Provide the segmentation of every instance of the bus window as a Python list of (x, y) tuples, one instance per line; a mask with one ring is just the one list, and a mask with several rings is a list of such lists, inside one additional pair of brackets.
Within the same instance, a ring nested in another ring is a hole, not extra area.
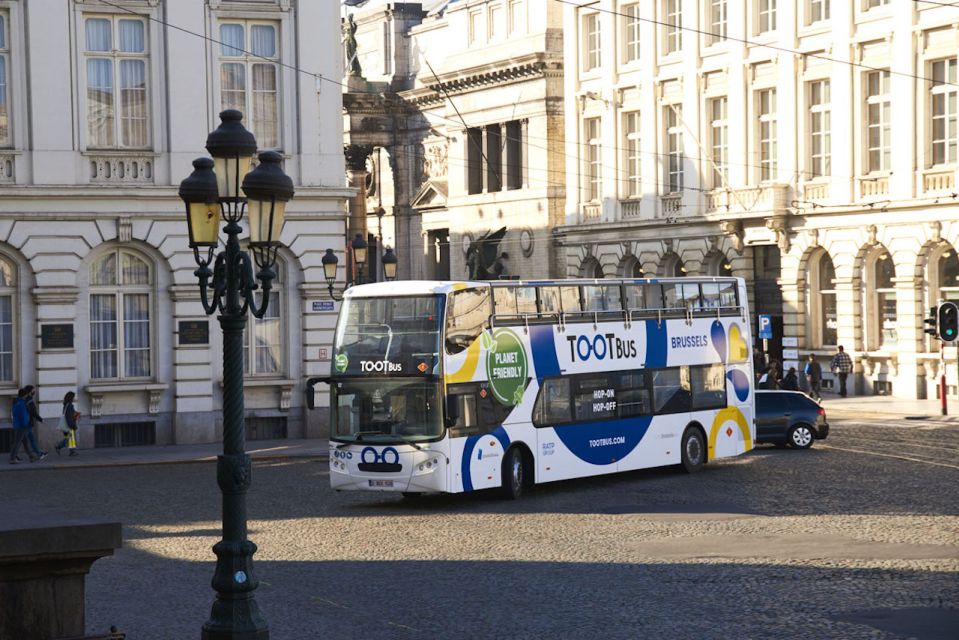
[(568, 378), (554, 378), (544, 380), (536, 402), (533, 414), (533, 421), (535, 426), (550, 426), (570, 422), (570, 382)]
[(573, 397), (574, 417), (575, 422), (584, 421), (615, 418), (617, 414), (617, 406), (616, 389), (610, 382), (609, 378), (605, 373), (596, 375), (580, 376), (576, 381), (576, 391)]
[(536, 287), (516, 287), (515, 290), (517, 313), (522, 314), (537, 314), (537, 308)]
[(724, 408), (727, 404), (727, 398), (725, 382), (725, 370), (723, 364), (714, 364), (701, 366), (691, 366), (689, 370), (692, 399), (692, 410), (700, 410)]
[(624, 418), (652, 414), (652, 407), (648, 385), (645, 372), (641, 371), (621, 372), (619, 379), (617, 397), (619, 416)]
[(469, 347), (479, 336), (487, 324), (491, 312), (488, 289), (467, 289), (454, 292), (450, 297), (446, 336), (446, 349), (449, 354), (456, 354)]
[[(626, 294), (625, 298), (627, 310), (641, 310), (647, 308), (646, 297), (646, 287), (643, 285), (626, 285), (625, 290)], [(660, 305), (654, 305), (657, 307)]]
[(563, 313), (577, 313), (581, 311), (580, 294), (579, 287), (573, 286), (564, 286), (560, 288), (560, 294)]
[(719, 283), (720, 290), (719, 293), (721, 306), (725, 308), (733, 308), (737, 307), (737, 296), (736, 283), (731, 281)]
[(498, 316), (515, 316), (517, 313), (515, 294), (515, 289), (512, 287), (493, 287), (494, 301), (494, 313)]
[(475, 385), (469, 384), (467, 385), (452, 385), (448, 386), (447, 403), (447, 416), (453, 418), (452, 424), (448, 423), (451, 437), (460, 437), (479, 433), (479, 423), (477, 418), (476, 395)]
[(583, 289), (584, 310), (589, 312), (598, 311), (620, 311), (622, 307), (620, 288), (618, 285), (613, 286), (585, 285)]
[(684, 283), (679, 285), (682, 289), (683, 302), (685, 307), (695, 310), (699, 309), (701, 305), (700, 291), (698, 283)]
[(680, 285), (671, 283), (662, 285), (663, 295), (663, 309), (681, 309), (685, 306), (683, 302), (682, 291)]
[(702, 308), (715, 309), (720, 307), (720, 283), (701, 283), (702, 299)]
[(686, 412), (690, 411), (690, 394), (688, 369), (684, 367), (675, 367), (651, 372), (655, 414), (664, 414)]
[(558, 314), (562, 311), (560, 301), (560, 287), (554, 287), (542, 286), (537, 288), (539, 299), (539, 309), (542, 314)]

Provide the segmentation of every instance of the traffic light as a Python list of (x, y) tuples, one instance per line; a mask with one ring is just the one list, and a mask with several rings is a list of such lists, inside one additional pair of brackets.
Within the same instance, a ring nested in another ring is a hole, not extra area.
[(928, 317), (924, 319), (925, 329), (924, 327), (924, 332), (937, 338), (938, 338), (938, 330), (937, 326), (938, 320), (938, 307), (934, 306), (930, 308)]
[(942, 302), (938, 308), (938, 332), (939, 338), (945, 342), (954, 342), (959, 336), (959, 306), (953, 302)]

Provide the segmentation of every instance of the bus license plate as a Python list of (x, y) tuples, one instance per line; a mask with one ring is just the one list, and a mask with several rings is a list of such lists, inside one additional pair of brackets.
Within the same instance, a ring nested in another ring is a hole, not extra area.
[(369, 480), (369, 486), (379, 488), (393, 488), (393, 480)]

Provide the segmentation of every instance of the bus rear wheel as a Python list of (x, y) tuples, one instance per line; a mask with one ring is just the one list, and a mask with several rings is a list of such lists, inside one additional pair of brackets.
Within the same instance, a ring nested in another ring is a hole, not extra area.
[(521, 497), (525, 483), (526, 467), (523, 455), (518, 447), (513, 447), (506, 453), (502, 470), (502, 485), (500, 491), (503, 498), (511, 500), (515, 500)]
[(700, 430), (690, 425), (684, 432), (681, 445), (681, 463), (684, 470), (688, 473), (694, 473), (700, 471), (706, 463), (706, 451), (704, 439)]

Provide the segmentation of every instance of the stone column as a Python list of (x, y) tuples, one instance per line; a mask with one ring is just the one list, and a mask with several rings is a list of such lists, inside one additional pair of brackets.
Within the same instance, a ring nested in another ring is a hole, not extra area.
[(349, 213), (347, 233), (347, 246), (350, 259), (347, 265), (348, 281), (355, 281), (358, 274), (353, 273), (352, 251), (349, 250), (350, 244), (358, 233), (365, 239), (367, 238), (367, 221), (366, 184), (367, 173), (366, 162), (372, 152), (372, 145), (362, 145), (352, 144), (344, 146), (344, 152), (347, 164), (347, 173), (349, 185), (357, 191), (349, 200)]
[[(920, 330), (924, 326), (921, 312), (923, 278), (912, 276), (893, 278), (896, 290), (897, 312), (897, 343), (898, 351), (897, 374), (893, 381), (892, 395), (899, 397), (918, 399), (925, 384), (924, 377), (921, 373), (918, 354), (922, 349), (924, 333)], [(915, 259), (915, 254), (911, 254), (909, 259)]]

